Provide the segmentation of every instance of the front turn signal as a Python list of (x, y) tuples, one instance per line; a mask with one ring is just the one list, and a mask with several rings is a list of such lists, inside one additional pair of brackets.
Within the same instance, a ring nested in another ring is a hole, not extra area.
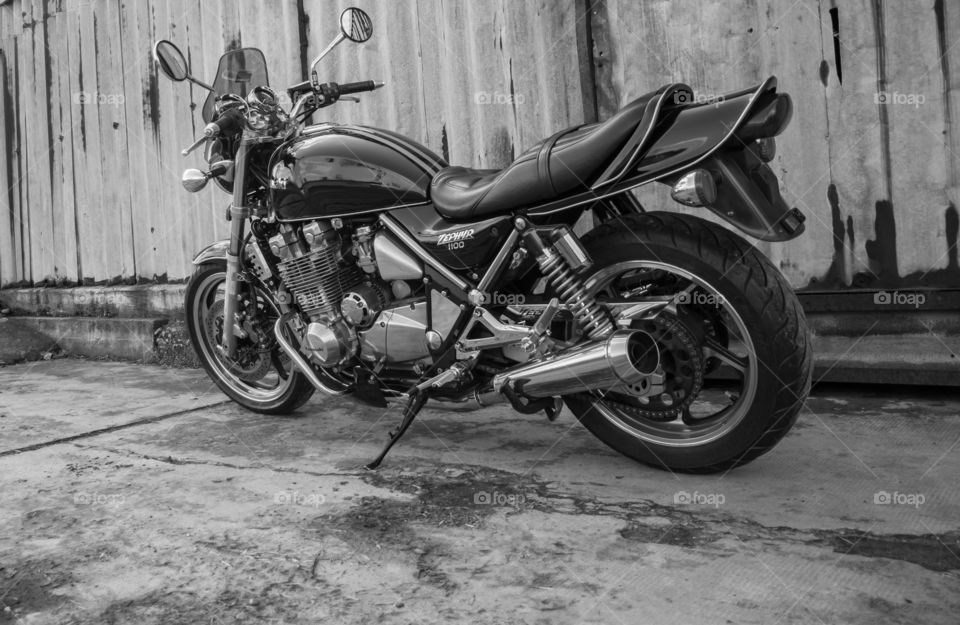
[(676, 201), (687, 206), (710, 206), (716, 201), (717, 195), (716, 183), (712, 174), (704, 169), (697, 169), (682, 176), (674, 185), (671, 192), (671, 197)]
[(206, 185), (210, 177), (199, 169), (188, 169), (184, 171), (181, 181), (184, 188), (191, 193), (197, 192), (203, 189)]

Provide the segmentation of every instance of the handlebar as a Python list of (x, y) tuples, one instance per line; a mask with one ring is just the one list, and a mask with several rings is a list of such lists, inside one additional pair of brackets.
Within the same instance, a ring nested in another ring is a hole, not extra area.
[(341, 84), (339, 84), (339, 92), (341, 95), (368, 91), (372, 91), (380, 87), (384, 86), (384, 82), (377, 82), (371, 80)]
[[(290, 86), (287, 91), (296, 104), (290, 114), (296, 119), (302, 112), (315, 110), (333, 104), (341, 98), (350, 94), (372, 91), (381, 87), (386, 83), (371, 80), (340, 84), (332, 82), (315, 85), (314, 81), (308, 80)], [(182, 155), (186, 156), (206, 143), (207, 139), (212, 139), (222, 134), (231, 134), (243, 128), (245, 117), (239, 107), (233, 107), (223, 112), (216, 121), (207, 124), (201, 137), (194, 143), (182, 151)]]
[(243, 114), (237, 110), (231, 109), (220, 116), (216, 122), (211, 122), (205, 126), (202, 136), (196, 141), (181, 152), (181, 156), (187, 156), (195, 150), (204, 145), (207, 140), (218, 136), (222, 133), (231, 133), (241, 128), (243, 123)]
[(324, 105), (331, 104), (344, 95), (374, 90), (384, 86), (384, 83), (370, 80), (357, 82), (340, 84), (333, 82), (319, 84), (311, 80), (306, 80), (290, 86), (287, 91), (293, 101), (297, 101), (300, 97), (313, 93), (321, 95), (324, 100)]

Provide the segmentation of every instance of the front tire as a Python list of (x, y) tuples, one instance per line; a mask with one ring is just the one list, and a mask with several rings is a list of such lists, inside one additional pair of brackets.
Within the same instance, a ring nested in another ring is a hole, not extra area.
[[(730, 369), (740, 380), (739, 396), (728, 393), (732, 404), (707, 417), (695, 417), (680, 383), (666, 386), (676, 394), (664, 393), (665, 406), (656, 398), (625, 398), (612, 392), (565, 396), (564, 400), (585, 427), (610, 447), (640, 462), (671, 471), (706, 473), (724, 471), (748, 463), (772, 449), (789, 432), (810, 390), (813, 362), (809, 335), (803, 310), (793, 290), (772, 263), (740, 237), (719, 226), (693, 216), (668, 213), (651, 213), (628, 216), (600, 226), (582, 239), (594, 262), (585, 281), (588, 289), (599, 295), (608, 286), (611, 293), (625, 293), (617, 276), (659, 276), (660, 282), (635, 289), (646, 294), (666, 283), (686, 287), (686, 303), (713, 298), (725, 307), (721, 313), (704, 313), (715, 318), (701, 324), (688, 322), (702, 313), (701, 309), (680, 304), (661, 314), (660, 327), (647, 320), (634, 325), (654, 332), (659, 327), (671, 342), (660, 348), (679, 350), (679, 356), (670, 356), (679, 380), (705, 394), (706, 377), (694, 370), (709, 374), (727, 362), (736, 366)], [(742, 346), (741, 356), (721, 345), (733, 342)]]
[(310, 398), (315, 389), (306, 377), (297, 371), (281, 352), (272, 337), (272, 323), (280, 314), (267, 292), (242, 284), (242, 297), (247, 302), (246, 310), (258, 312), (248, 315), (249, 337), (258, 336), (256, 344), (251, 338), (242, 340), (243, 356), (239, 361), (230, 361), (218, 351), (218, 339), (223, 323), (222, 306), (226, 276), (226, 261), (213, 261), (198, 265), (187, 287), (185, 299), (186, 322), (192, 345), (209, 376), (224, 393), (241, 406), (255, 412), (274, 415), (290, 414)]

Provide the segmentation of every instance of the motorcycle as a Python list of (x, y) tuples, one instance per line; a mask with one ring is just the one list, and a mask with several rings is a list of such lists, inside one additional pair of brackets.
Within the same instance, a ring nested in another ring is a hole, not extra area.
[[(199, 252), (184, 302), (190, 338), (208, 374), (227, 396), (251, 411), (284, 415), (300, 407), (316, 391), (380, 406), (399, 400), (404, 410), (381, 453), (367, 466), (377, 467), (428, 400), (485, 406), (508, 402), (517, 412), (556, 419), (564, 405), (601, 441), (632, 459), (672, 471), (715, 472), (746, 464), (773, 448), (791, 428), (811, 386), (812, 360), (808, 327), (797, 297), (778, 269), (739, 234), (698, 216), (645, 209), (630, 190), (653, 181), (670, 186), (672, 199), (685, 206), (706, 208), (734, 228), (763, 241), (786, 241), (804, 233), (804, 215), (784, 202), (771, 166), (778, 136), (792, 119), (792, 101), (771, 76), (760, 85), (702, 103), (684, 84), (670, 84), (636, 99), (603, 123), (580, 125), (557, 132), (497, 171), (451, 166), (429, 148), (389, 130), (330, 122), (311, 123), (319, 111), (385, 85), (381, 82), (321, 83), (316, 68), (344, 39), (363, 44), (373, 33), (371, 18), (353, 7), (340, 15), (340, 34), (312, 62), (308, 79), (281, 92), (270, 88), (263, 53), (248, 47), (223, 54), (212, 86), (193, 77), (182, 52), (168, 40), (155, 43), (157, 69), (172, 81), (189, 81), (210, 91), (203, 108), (204, 134), (182, 154), (205, 147), (206, 170), (186, 169), (181, 184), (194, 193), (213, 181), (230, 195), (230, 237)], [(595, 225), (581, 237), (574, 227), (585, 213)]]

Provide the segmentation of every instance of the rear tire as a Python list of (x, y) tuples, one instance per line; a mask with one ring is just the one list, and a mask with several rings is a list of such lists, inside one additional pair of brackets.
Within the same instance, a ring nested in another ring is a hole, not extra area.
[(600, 225), (582, 239), (594, 262), (588, 274), (595, 277), (605, 269), (636, 261), (666, 264), (686, 270), (720, 294), (747, 328), (757, 362), (750, 404), (745, 404), (731, 429), (713, 440), (703, 436), (704, 443), (673, 441), (647, 434), (659, 425), (653, 421), (650, 430), (629, 427), (629, 419), (619, 419), (617, 409), (612, 410), (599, 398), (582, 394), (564, 397), (566, 403), (584, 426), (607, 445), (629, 457), (652, 466), (673, 471), (701, 473), (722, 472), (747, 463), (770, 451), (791, 429), (810, 389), (813, 364), (809, 333), (802, 308), (790, 285), (772, 263), (743, 239), (724, 228), (696, 217), (669, 213), (649, 213), (619, 218), (616, 222)]
[[(306, 402), (316, 390), (305, 376), (294, 370), (288, 372), (286, 381), (278, 376), (274, 387), (268, 388), (258, 380), (244, 380), (229, 369), (223, 356), (217, 355), (216, 346), (209, 330), (210, 324), (217, 322), (208, 318), (217, 310), (211, 311), (217, 299), (217, 289), (225, 285), (226, 261), (210, 261), (197, 267), (187, 287), (185, 301), (186, 321), (192, 345), (207, 373), (217, 386), (232, 400), (251, 411), (273, 415), (285, 415), (291, 413)], [(266, 306), (276, 308), (267, 293), (261, 293), (258, 298)]]

